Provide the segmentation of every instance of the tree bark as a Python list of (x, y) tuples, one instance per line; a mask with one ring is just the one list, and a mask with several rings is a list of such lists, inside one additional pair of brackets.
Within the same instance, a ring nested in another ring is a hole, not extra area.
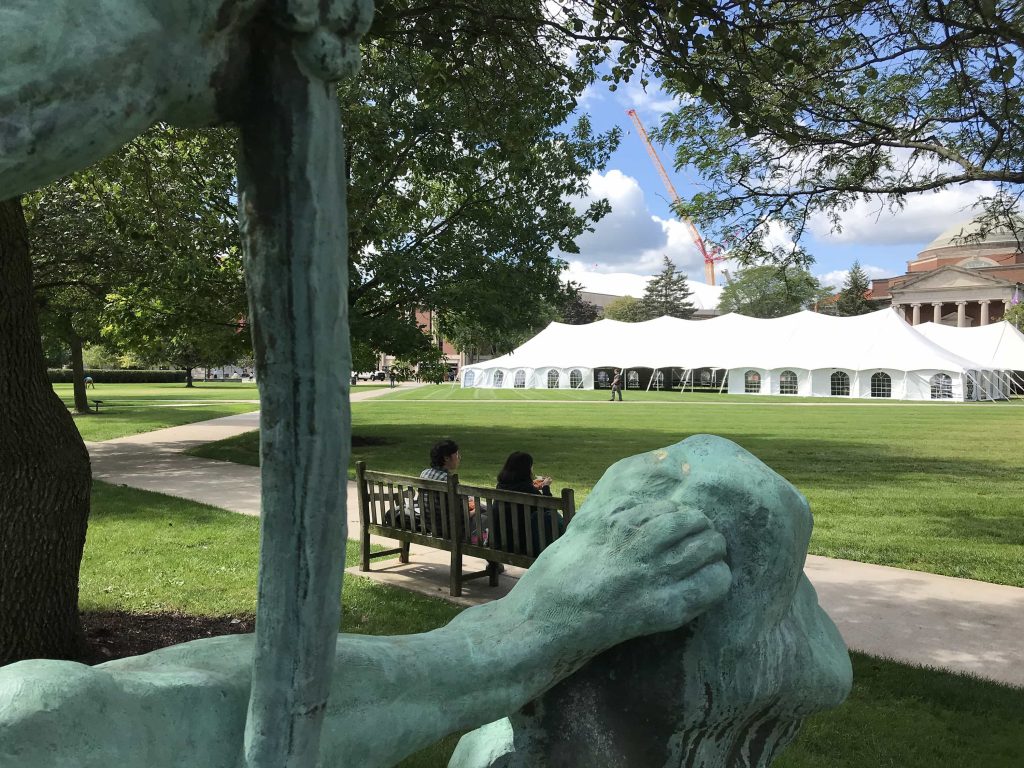
[(192, 372), (193, 368), (190, 366), (185, 366), (185, 387), (190, 388), (194, 386), (193, 381), (193, 377)]
[(69, 336), (69, 343), (71, 354), (74, 402), (76, 411), (81, 414), (86, 414), (90, 413), (84, 379), (83, 347), (81, 338), (72, 330)]
[(0, 201), (0, 418), (0, 664), (33, 657), (74, 658), (81, 650), (82, 634), (78, 611), (78, 577), (88, 519), (91, 477), (88, 453), (68, 410), (54, 392), (47, 379), (32, 289), (32, 272), (25, 221), (19, 199)]

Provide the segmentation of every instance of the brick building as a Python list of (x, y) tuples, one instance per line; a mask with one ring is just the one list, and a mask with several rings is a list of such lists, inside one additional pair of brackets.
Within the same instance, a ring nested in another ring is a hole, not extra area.
[(902, 276), (873, 280), (870, 298), (879, 301), (880, 305), (891, 304), (909, 322), (915, 325), (928, 321), (961, 327), (985, 325), (999, 321), (1016, 296), (1024, 301), (1024, 220), (1016, 234), (1008, 227), (997, 228), (979, 240), (968, 240), (970, 235), (979, 231), (979, 225), (975, 220), (956, 224), (939, 235), (908, 263), (907, 272)]

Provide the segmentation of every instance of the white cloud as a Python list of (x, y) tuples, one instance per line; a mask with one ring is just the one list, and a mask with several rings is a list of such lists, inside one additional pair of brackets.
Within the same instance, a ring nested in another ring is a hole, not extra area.
[(678, 219), (666, 219), (650, 213), (643, 192), (635, 178), (614, 169), (605, 174), (595, 173), (590, 176), (590, 194), (573, 204), (581, 211), (595, 199), (607, 198), (611, 206), (611, 212), (595, 225), (595, 231), (581, 236), (577, 241), (581, 254), (561, 254), (565, 259), (590, 272), (650, 275), (661, 269), (663, 256), (668, 256), (679, 270), (695, 280), (703, 280), (703, 260), (686, 224)]
[[(660, 122), (660, 118), (664, 113), (672, 111), (677, 107), (678, 103), (676, 99), (662, 90), (658, 81), (652, 80), (645, 88), (638, 78), (634, 77), (627, 83), (620, 84), (616, 92), (619, 96), (620, 103), (627, 105), (641, 113), (641, 118), (645, 120), (645, 128), (650, 129)], [(647, 124), (649, 118), (652, 122)]]
[[(847, 278), (849, 270), (834, 270), (824, 274), (816, 275), (817, 278), (823, 286), (831, 286), (838, 291), (841, 290)], [(870, 280), (892, 275), (892, 270), (877, 266), (865, 264), (860, 266)]]
[[(890, 211), (884, 201), (876, 197), (858, 200), (849, 210), (840, 213), (842, 232), (830, 232), (831, 224), (824, 215), (815, 215), (810, 224), (810, 230), (815, 237), (825, 242), (847, 244), (896, 245), (928, 242), (957, 221), (968, 221), (976, 214), (972, 209), (980, 197), (994, 194), (998, 188), (992, 182), (973, 182), (908, 196), (902, 208)], [(897, 165), (917, 177), (947, 168), (931, 156), (916, 157), (908, 150), (898, 149), (891, 152)]]
[(772, 250), (777, 248), (786, 251), (791, 251), (795, 246), (791, 233), (788, 228), (782, 222), (775, 220), (768, 221), (768, 229), (762, 241), (763, 246), (768, 250)]

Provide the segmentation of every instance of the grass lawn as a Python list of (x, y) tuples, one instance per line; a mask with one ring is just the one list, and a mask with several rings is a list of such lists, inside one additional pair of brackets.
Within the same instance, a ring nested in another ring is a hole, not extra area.
[[(626, 403), (607, 403), (602, 393), (525, 391), (545, 398), (535, 402), (523, 401), (523, 391), (463, 390), (442, 386), (407, 390), (352, 405), (354, 434), (385, 442), (353, 449), (353, 461), (365, 460), (371, 468), (416, 475), (426, 465), (429, 446), (440, 436), (454, 436), (462, 450), (461, 477), (472, 483), (491, 484), (509, 451), (524, 450), (534, 454), (537, 473), (554, 476), (556, 489), (565, 484), (576, 489), (579, 504), (609, 465), (625, 456), (662, 447), (696, 433), (720, 434), (744, 446), (796, 485), (809, 499), (816, 519), (811, 553), (1024, 587), (1024, 459), (1019, 448), (1019, 435), (1024, 427), (1024, 400), (992, 404), (926, 405), (889, 403), (799, 404), (781, 396), (723, 402), (712, 394), (629, 393)], [(253, 433), (195, 449), (195, 454), (254, 464), (258, 463), (258, 436)]]
[[(258, 394), (255, 385), (235, 382), (208, 382), (187, 389), (183, 384), (99, 384), (87, 391), (89, 398), (103, 400), (100, 413), (72, 414), (76, 424), (85, 441), (101, 441), (256, 410)], [(70, 408), (74, 404), (71, 384), (54, 384), (54, 390)]]
[[(774, 764), (779, 768), (862, 768), (882, 766), (897, 768), (1018, 768), (1024, 759), (1020, 735), (1024, 728), (1024, 691), (961, 676), (854, 655), (855, 683), (853, 693), (844, 706), (810, 719), (796, 743)], [(93, 508), (82, 569), (81, 600), (82, 609), (143, 611), (174, 610), (206, 615), (251, 614), (255, 606), (258, 536), (258, 520), (173, 498), (96, 482), (93, 493)], [(344, 631), (381, 635), (426, 631), (444, 624), (460, 611), (456, 606), (346, 575), (343, 593)], [(450, 737), (401, 763), (402, 768), (444, 768), (458, 737)], [(350, 541), (348, 561), (355, 562), (356, 545)]]

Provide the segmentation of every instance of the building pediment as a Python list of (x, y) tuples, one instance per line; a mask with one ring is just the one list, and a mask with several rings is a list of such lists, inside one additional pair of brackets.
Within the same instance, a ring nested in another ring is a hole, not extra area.
[(949, 289), (954, 290), (960, 290), (972, 288), (985, 288), (989, 289), (1000, 288), (1012, 288), (1015, 284), (1007, 280), (980, 272), (976, 270), (953, 266), (947, 266), (934, 270), (928, 271), (901, 281), (896, 284), (890, 282), (890, 292), (897, 293), (908, 291), (914, 292)]

